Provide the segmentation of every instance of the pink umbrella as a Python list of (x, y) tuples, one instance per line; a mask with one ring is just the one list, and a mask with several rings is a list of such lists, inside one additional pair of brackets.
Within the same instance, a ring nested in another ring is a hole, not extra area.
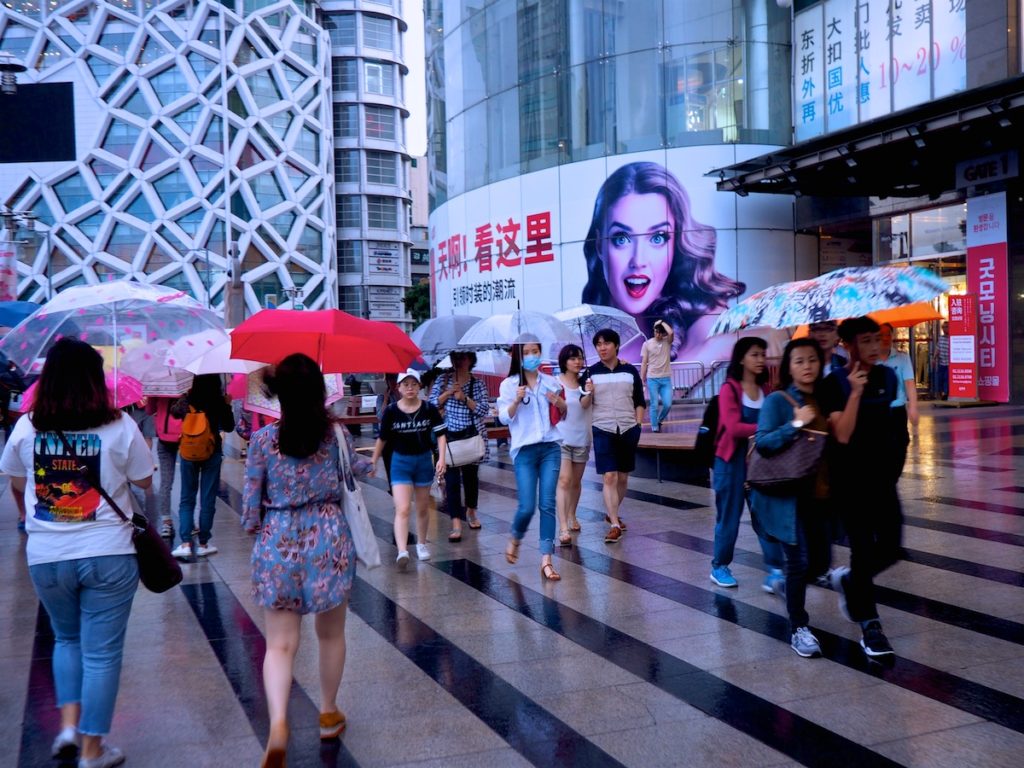
[[(112, 393), (115, 407), (120, 408), (137, 402), (143, 398), (143, 386), (138, 380), (123, 373), (116, 374), (116, 382), (114, 372), (106, 372), (105, 377), (108, 389)], [(34, 398), (38, 381), (28, 387), (24, 392), (21, 399), (21, 412), (26, 413), (30, 411), (34, 402)]]

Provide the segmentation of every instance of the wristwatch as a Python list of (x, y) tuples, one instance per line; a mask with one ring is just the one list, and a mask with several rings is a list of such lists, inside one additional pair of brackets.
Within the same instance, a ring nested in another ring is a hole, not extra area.
[(805, 421), (798, 419), (793, 419), (790, 424), (796, 429), (802, 429), (805, 425)]

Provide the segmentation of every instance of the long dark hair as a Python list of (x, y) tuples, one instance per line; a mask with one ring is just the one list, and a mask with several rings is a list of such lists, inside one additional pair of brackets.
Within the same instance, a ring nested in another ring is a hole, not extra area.
[(790, 340), (784, 350), (780, 366), (778, 389), (785, 390), (794, 382), (790, 371), (791, 357), (794, 350), (806, 347), (813, 349), (819, 359), (819, 373), (816, 384), (822, 380), (824, 364), (824, 354), (817, 341), (809, 337)]
[(603, 244), (602, 231), (608, 210), (628, 194), (659, 194), (665, 199), (674, 221), (672, 266), (662, 295), (651, 304), (642, 318), (637, 318), (642, 332), (651, 337), (653, 321), (663, 318), (673, 326), (675, 333), (672, 345), (672, 358), (685, 342), (687, 329), (703, 315), (726, 306), (728, 300), (743, 294), (746, 285), (715, 271), (716, 230), (712, 227), (698, 222), (692, 217), (687, 193), (674, 175), (661, 165), (651, 162), (634, 162), (621, 167), (607, 178), (596, 197), (592, 220), (583, 247), (589, 279), (582, 292), (583, 303), (611, 305), (611, 295), (605, 276), (601, 255)]
[(189, 404), (198, 410), (212, 415), (224, 402), (224, 394), (221, 374), (201, 374), (194, 377), (187, 399)]
[[(752, 336), (740, 338), (734, 345), (730, 362), (727, 371), (727, 377), (742, 382), (744, 373), (742, 360), (751, 349), (757, 347), (767, 351), (767, 344), (765, 340), (759, 337)], [(767, 366), (755, 377), (755, 382), (759, 385), (763, 385), (769, 378)]]
[(66, 337), (57, 341), (49, 350), (37, 384), (31, 420), (37, 431), (94, 429), (113, 422), (121, 417), (121, 412), (113, 406), (104, 376), (103, 359), (98, 351), (83, 341)]
[(330, 421), (325, 404), (326, 389), (322, 373), (314, 360), (301, 353), (295, 353), (283, 359), (272, 373), (263, 378), (270, 393), (278, 397), (281, 407), (281, 417), (279, 423), (278, 446), (281, 453), (296, 458), (307, 458), (318, 451), (328, 432)]

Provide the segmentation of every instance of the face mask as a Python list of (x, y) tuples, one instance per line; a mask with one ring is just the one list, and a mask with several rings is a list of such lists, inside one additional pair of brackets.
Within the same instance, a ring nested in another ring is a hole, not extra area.
[(522, 365), (525, 370), (534, 371), (540, 367), (541, 363), (541, 357), (538, 355), (525, 355), (522, 359)]

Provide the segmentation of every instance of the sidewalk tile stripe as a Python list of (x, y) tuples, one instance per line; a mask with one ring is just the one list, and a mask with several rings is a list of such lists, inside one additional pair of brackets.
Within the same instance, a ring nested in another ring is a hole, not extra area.
[(349, 601), (353, 612), (485, 724), (528, 761), (535, 765), (621, 766), (622, 764), (481, 663), (365, 581), (357, 578)]
[(438, 569), (577, 644), (695, 708), (807, 766), (837, 767), (894, 766), (898, 764), (859, 744), (708, 673), (695, 666), (555, 601), (468, 560), (433, 562)]

